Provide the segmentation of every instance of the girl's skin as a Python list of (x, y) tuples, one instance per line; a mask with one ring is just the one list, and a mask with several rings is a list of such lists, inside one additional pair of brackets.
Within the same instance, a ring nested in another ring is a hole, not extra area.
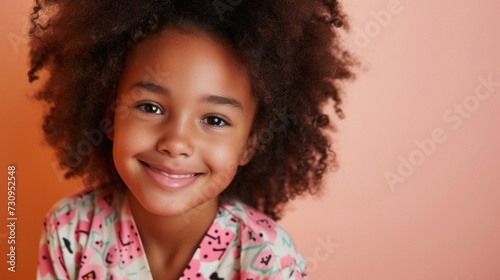
[[(236, 52), (227, 45), (202, 32), (169, 29), (159, 35), (150, 36), (140, 43), (129, 56), (118, 88), (117, 103), (114, 118), (114, 131), (107, 136), (113, 141), (113, 157), (117, 170), (128, 188), (127, 199), (140, 233), (152, 274), (154, 279), (178, 279), (194, 253), (203, 236), (215, 217), (218, 207), (218, 195), (227, 187), (234, 176), (238, 167), (247, 164), (251, 158), (256, 137), (250, 134), (257, 104), (251, 93), (250, 78), (245, 66), (238, 58)], [(160, 74), (152, 75), (152, 70), (159, 70)]]

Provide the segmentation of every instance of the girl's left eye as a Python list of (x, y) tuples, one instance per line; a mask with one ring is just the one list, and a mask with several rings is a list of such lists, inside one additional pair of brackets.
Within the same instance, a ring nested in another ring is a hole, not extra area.
[(202, 119), (202, 123), (207, 124), (213, 126), (220, 126), (218, 127), (228, 126), (229, 124), (226, 120), (221, 117), (217, 116), (209, 116)]
[(149, 114), (163, 114), (163, 113), (162, 109), (158, 106), (154, 104), (150, 103), (143, 103), (145, 104), (140, 104), (135, 107), (142, 111)]

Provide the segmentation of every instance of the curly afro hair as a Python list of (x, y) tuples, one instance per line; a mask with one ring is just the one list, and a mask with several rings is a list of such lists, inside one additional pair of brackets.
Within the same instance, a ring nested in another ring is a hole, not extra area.
[(338, 117), (342, 119), (340, 81), (354, 78), (355, 58), (341, 46), (340, 30), (348, 28), (346, 17), (336, 0), (209, 0), (152, 0), (148, 1), (126, 0), (122, 1), (106, 0), (93, 1), (71, 0), (38, 0), (31, 15), (32, 27), (30, 31), (30, 70), (28, 74), (30, 82), (37, 80), (44, 69), (48, 74), (36, 93), (36, 98), (48, 105), (43, 126), (46, 140), (55, 150), (67, 178), (80, 176), (88, 187), (124, 186), (114, 166), (112, 156), (112, 142), (102, 133), (112, 125), (106, 114), (116, 96), (116, 90), (128, 55), (135, 46), (148, 35), (157, 34), (171, 26), (190, 27), (226, 41), (245, 59), (251, 79), (252, 92), (258, 103), (254, 126), (259, 142), (256, 152), (249, 164), (242, 168), (221, 195), (220, 199), (238, 199), (260, 210), (276, 220), (281, 219), (283, 205), (298, 195), (306, 193), (315, 194), (321, 190), (323, 174), (330, 168), (338, 166), (327, 132), (335, 128), (323, 111), (324, 105), (332, 104)]

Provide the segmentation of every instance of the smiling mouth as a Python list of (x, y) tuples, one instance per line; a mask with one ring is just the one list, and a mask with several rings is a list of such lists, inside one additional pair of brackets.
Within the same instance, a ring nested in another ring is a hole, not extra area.
[(146, 172), (150, 177), (154, 181), (160, 186), (165, 189), (177, 189), (189, 185), (197, 179), (202, 173), (193, 172), (188, 170), (174, 169), (168, 168), (168, 167), (149, 164), (143, 161), (139, 161), (144, 167)]
[(177, 170), (171, 169), (167, 167), (159, 166), (156, 167), (141, 160), (142, 161), (139, 161), (142, 165), (157, 173), (164, 175), (168, 178), (180, 180), (183, 179), (189, 179), (202, 174), (203, 173), (194, 172), (183, 170)]
[(184, 179), (193, 177), (201, 173), (180, 174), (171, 174), (158, 169), (152, 166), (145, 163), (148, 167), (155, 171), (156, 171), (170, 178), (177, 179)]

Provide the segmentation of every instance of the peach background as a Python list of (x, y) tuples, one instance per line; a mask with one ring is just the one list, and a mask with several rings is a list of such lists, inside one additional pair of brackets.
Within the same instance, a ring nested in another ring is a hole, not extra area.
[[(287, 228), (309, 262), (311, 279), (374, 280), (500, 280), (500, 175), (500, 132), (500, 86), (495, 86), (490, 96), (481, 100), (474, 99), (475, 88), (480, 85), (479, 76), (500, 81), (500, 21), (498, 0), (464, 1), (401, 0), (399, 6), (388, 0), (364, 1), (344, 0), (345, 8), (351, 16), (353, 30), (346, 42), (362, 61), (364, 67), (356, 81), (346, 86), (348, 97), (345, 103), (346, 119), (339, 123), (339, 131), (335, 136), (341, 168), (327, 180), (328, 187), (323, 197), (301, 199), (288, 207), (288, 214), (281, 224)], [(29, 98), (33, 87), (27, 83), (26, 45), (23, 39), (27, 29), (27, 14), (31, 1), (10, 1), (1, 1), (0, 51), (2, 58), (1, 74), (0, 117), (2, 135), (0, 139), (2, 176), (0, 194), (0, 232), (0, 279), (33, 279), (35, 274), (38, 241), (43, 215), (56, 200), (79, 189), (79, 183), (62, 181), (52, 167), (53, 154), (41, 141), (40, 118), (41, 108)], [(17, 165), (17, 273), (7, 272), (6, 256), (7, 252), (6, 203), (7, 167), (10, 163)], [(413, 173), (391, 188), (384, 176), (387, 171), (396, 174), (403, 159), (410, 159), (416, 164)], [(430, 139), (434, 130), (440, 130), (442, 135), (434, 140), (435, 148), (427, 155), (423, 155), (415, 141)], [(464, 103), (468, 109), (463, 117), (453, 111), (455, 105)], [(392, 13), (391, 19), (376, 21), (376, 15)], [(460, 120), (460, 124), (444, 119), (443, 113)], [(331, 247), (323, 248), (329, 241)]]

